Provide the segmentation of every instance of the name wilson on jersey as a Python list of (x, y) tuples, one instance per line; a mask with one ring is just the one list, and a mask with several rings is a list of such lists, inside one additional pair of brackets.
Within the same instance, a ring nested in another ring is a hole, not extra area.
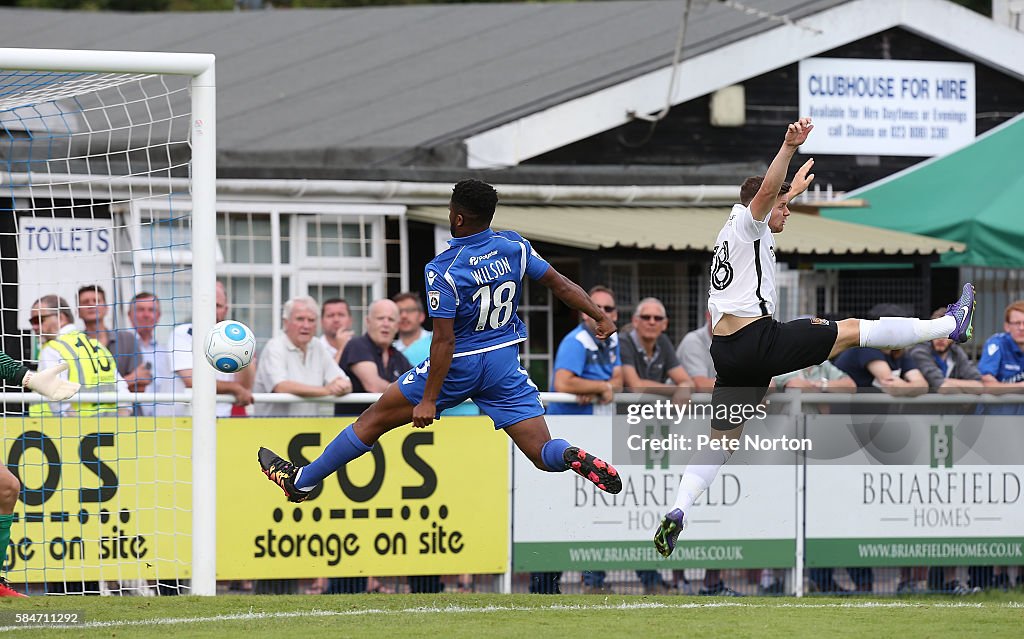
[(472, 276), (478, 285), (491, 282), (497, 280), (503, 276), (513, 272), (507, 257), (503, 257), (482, 267), (471, 271)]

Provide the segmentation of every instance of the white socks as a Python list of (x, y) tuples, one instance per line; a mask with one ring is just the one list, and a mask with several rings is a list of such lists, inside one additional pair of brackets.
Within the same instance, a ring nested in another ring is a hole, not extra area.
[(948, 337), (956, 327), (956, 320), (951, 316), (947, 315), (937, 319), (925, 320), (910, 318), (884, 317), (878, 320), (859, 320), (860, 346), (865, 346), (879, 348), (902, 348), (934, 339)]
[(685, 470), (682, 477), (673, 509), (679, 508), (686, 516), (695, 502), (714, 480), (722, 466), (727, 462), (731, 455), (730, 451), (706, 450), (696, 452)]

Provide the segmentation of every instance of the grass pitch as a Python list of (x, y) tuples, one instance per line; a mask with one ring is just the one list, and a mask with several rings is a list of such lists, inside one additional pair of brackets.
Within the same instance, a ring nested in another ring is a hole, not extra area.
[(732, 599), (703, 597), (571, 596), (445, 594), (441, 595), (246, 596), (192, 597), (42, 597), (0, 600), (0, 616), (6, 624), (15, 612), (50, 612), (75, 610), (84, 613), (85, 625), (64, 628), (0, 626), (0, 637), (151, 637), (158, 636), (260, 639), (264, 637), (338, 638), (415, 637), (506, 637), (518, 639), (595, 636), (630, 639), (645, 637), (749, 637), (761, 639), (815, 636), (880, 637), (951, 637), (1020, 638), (1024, 632), (1024, 596), (999, 594), (962, 598), (923, 597), (911, 599), (753, 598)]

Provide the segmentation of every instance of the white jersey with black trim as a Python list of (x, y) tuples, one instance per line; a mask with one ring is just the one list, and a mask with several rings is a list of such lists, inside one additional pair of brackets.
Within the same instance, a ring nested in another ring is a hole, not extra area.
[(740, 317), (757, 317), (774, 314), (776, 306), (775, 255), (773, 235), (767, 223), (772, 212), (767, 213), (762, 221), (755, 220), (747, 206), (735, 204), (727, 221), (717, 237), (711, 266), (709, 296), (709, 307), (712, 317), (712, 326), (716, 325), (725, 313)]

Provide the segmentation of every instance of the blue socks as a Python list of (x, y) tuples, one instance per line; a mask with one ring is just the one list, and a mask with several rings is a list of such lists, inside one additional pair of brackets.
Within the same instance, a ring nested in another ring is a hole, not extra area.
[(295, 481), (296, 488), (304, 490), (310, 489), (318, 484), (329, 475), (335, 472), (342, 466), (372, 449), (360, 440), (355, 433), (353, 423), (336, 436), (328, 445), (322, 454), (314, 461), (301, 469)]
[(551, 472), (562, 472), (568, 469), (563, 457), (565, 450), (570, 446), (569, 442), (563, 439), (552, 439), (544, 444), (541, 450), (541, 456), (544, 463)]

